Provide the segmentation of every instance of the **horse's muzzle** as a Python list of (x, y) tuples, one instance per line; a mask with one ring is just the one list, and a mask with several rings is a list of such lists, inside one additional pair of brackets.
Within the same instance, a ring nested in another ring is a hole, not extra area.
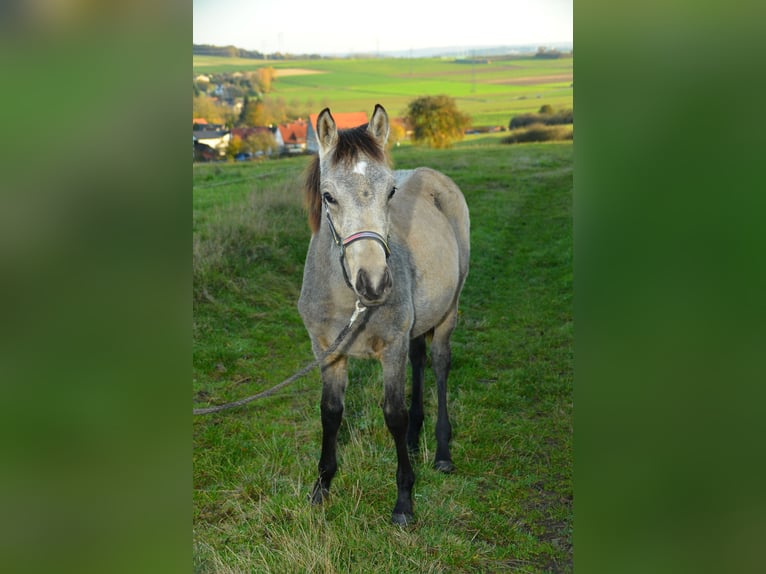
[(378, 282), (373, 282), (367, 272), (363, 268), (358, 271), (355, 285), (355, 289), (358, 295), (362, 298), (362, 302), (367, 306), (379, 305), (383, 303), (390, 292), (393, 285), (391, 274), (387, 266)]

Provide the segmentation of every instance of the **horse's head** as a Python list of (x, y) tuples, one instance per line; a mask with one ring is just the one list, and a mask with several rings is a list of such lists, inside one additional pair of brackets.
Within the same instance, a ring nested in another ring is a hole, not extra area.
[(385, 301), (394, 283), (388, 266), (389, 202), (396, 191), (393, 174), (388, 164), (385, 145), (389, 134), (389, 120), (383, 106), (377, 105), (368, 125), (339, 132), (329, 109), (325, 109), (318, 115), (316, 130), (319, 146), (318, 165), (319, 169), (318, 194), (327, 217), (327, 224), (341, 252), (340, 263), (348, 283), (365, 305), (379, 305)]

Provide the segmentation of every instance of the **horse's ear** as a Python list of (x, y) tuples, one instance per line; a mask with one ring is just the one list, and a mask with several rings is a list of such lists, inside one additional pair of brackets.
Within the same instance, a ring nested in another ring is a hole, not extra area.
[(384, 108), (380, 104), (376, 104), (372, 117), (368, 125), (368, 131), (372, 137), (376, 140), (382, 149), (384, 149), (388, 138), (390, 129), (388, 116)]
[(319, 153), (320, 157), (324, 155), (337, 144), (338, 138), (338, 134), (336, 124), (330, 112), (329, 108), (325, 108), (319, 115), (317, 120), (316, 131), (319, 148)]

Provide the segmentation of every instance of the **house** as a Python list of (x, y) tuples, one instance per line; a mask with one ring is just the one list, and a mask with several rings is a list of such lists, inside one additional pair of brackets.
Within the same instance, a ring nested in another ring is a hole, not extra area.
[[(347, 129), (356, 127), (368, 123), (368, 118), (366, 112), (352, 112), (350, 113), (333, 113), (332, 115), (338, 129)], [(306, 137), (306, 150), (313, 153), (318, 152), (318, 144), (315, 129), (316, 124), (319, 114), (309, 114), (310, 121)]]
[(220, 157), (224, 157), (231, 138), (231, 132), (217, 129), (195, 129), (193, 132), (193, 141), (196, 149), (200, 145), (207, 146), (217, 152)]
[(199, 143), (198, 141), (194, 140), (193, 143), (193, 161), (204, 162), (209, 161), (213, 161), (218, 159), (218, 155), (216, 151), (207, 145)]
[(281, 138), (283, 151), (287, 153), (303, 153), (307, 147), (307, 134), (308, 124), (303, 120), (298, 120), (285, 124), (279, 124), (278, 129)]

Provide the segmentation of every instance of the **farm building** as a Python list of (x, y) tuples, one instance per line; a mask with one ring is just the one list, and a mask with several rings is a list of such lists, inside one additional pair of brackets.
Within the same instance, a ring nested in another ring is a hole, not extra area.
[[(368, 123), (368, 118), (366, 112), (353, 112), (349, 113), (333, 113), (332, 116), (336, 123), (338, 129), (347, 129), (356, 127)], [(318, 147), (317, 138), (315, 128), (319, 114), (310, 114), (310, 120), (306, 137), (306, 150), (312, 152), (318, 152)]]
[(281, 137), (281, 142), (277, 139), (286, 153), (303, 153), (307, 148), (307, 132), (308, 124), (303, 120), (298, 120), (285, 124), (280, 124), (277, 131), (281, 135), (274, 137)]
[(216, 161), (219, 157), (216, 151), (208, 146), (200, 143), (193, 139), (193, 161), (198, 162)]
[(225, 154), (231, 138), (231, 132), (223, 130), (199, 129), (193, 129), (193, 141), (195, 145), (195, 149), (198, 145), (206, 146), (216, 151), (222, 158)]

